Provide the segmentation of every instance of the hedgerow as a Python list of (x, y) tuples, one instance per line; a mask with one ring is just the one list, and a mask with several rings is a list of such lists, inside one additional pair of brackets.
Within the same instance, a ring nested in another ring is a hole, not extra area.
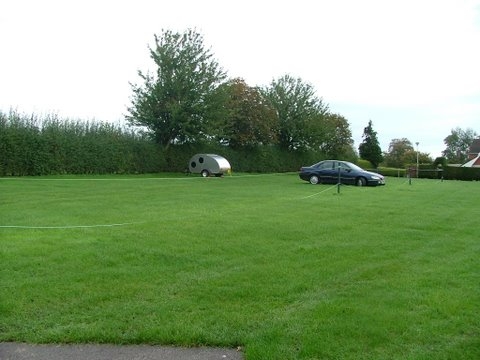
[(234, 171), (245, 172), (278, 172), (297, 171), (300, 166), (312, 164), (323, 159), (324, 155), (320, 152), (296, 151), (287, 151), (271, 145), (236, 149), (214, 142), (172, 145), (166, 150), (157, 144), (148, 136), (137, 128), (104, 122), (62, 119), (55, 115), (41, 117), (34, 115), (28, 116), (11, 110), (8, 114), (0, 112), (0, 176), (25, 176), (71, 174), (111, 174), (173, 172), (185, 172), (190, 158), (196, 153), (217, 153), (227, 158), (231, 164)]
[(8, 115), (0, 112), (0, 175), (7, 176), (66, 174), (144, 173), (160, 171), (165, 161), (164, 157), (161, 151), (137, 131), (118, 125), (103, 122), (60, 119), (54, 115), (49, 115), (43, 118), (34, 115), (30, 116), (23, 115), (11, 110)]

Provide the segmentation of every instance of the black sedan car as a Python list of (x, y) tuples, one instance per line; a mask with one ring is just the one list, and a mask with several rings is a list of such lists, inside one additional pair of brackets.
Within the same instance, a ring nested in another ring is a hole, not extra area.
[(339, 182), (342, 184), (348, 184), (360, 186), (370, 186), (385, 185), (385, 177), (377, 173), (367, 171), (350, 162), (335, 160), (325, 160), (310, 166), (301, 167), (299, 174), (300, 178), (313, 184), (325, 183), (338, 184)]

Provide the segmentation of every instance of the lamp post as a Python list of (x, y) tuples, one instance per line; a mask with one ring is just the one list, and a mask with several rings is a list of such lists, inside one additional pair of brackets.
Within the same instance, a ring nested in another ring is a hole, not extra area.
[(419, 142), (416, 142), (416, 148), (417, 146), (416, 153), (416, 175), (418, 179), (419, 176), (419, 152), (418, 150)]

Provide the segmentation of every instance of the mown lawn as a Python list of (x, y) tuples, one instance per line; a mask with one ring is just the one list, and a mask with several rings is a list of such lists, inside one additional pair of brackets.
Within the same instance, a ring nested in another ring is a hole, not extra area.
[(314, 186), (299, 180), (297, 174), (275, 174), (203, 179), (195, 176), (40, 177), (36, 178), (0, 179), (0, 340), (42, 343), (87, 343), (203, 345), (242, 347), (248, 359), (480, 359), (480, 240), (478, 222), (480, 183), (413, 179), (411, 186), (405, 179), (389, 178), (385, 187), (369, 188), (342, 186), (338, 195), (336, 187), (325, 185)]

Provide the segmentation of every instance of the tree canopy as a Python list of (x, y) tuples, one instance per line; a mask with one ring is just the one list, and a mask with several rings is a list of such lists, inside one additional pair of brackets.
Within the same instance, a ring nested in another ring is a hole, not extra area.
[(346, 118), (339, 114), (333, 113), (326, 113), (323, 118), (323, 133), (321, 138), (322, 142), (319, 147), (322, 152), (328, 157), (333, 158), (343, 158), (352, 160), (357, 157), (354, 148), (354, 142), (352, 138), (352, 135), (349, 124)]
[(404, 138), (399, 139), (392, 139), (389, 145), (388, 152), (384, 155), (384, 160), (387, 166), (397, 168), (403, 167), (407, 163), (407, 158), (410, 159), (410, 153), (414, 152), (414, 148), (410, 140)]
[(432, 163), (432, 159), (428, 153), (417, 152), (414, 147), (411, 141), (406, 138), (402, 138), (400, 139), (392, 139), (389, 146), (388, 152), (384, 154), (384, 159), (385, 165), (389, 167), (400, 168), (407, 166), (411, 164), (415, 164), (418, 156), (419, 163)]
[(217, 136), (222, 144), (224, 143), (234, 148), (274, 144), (277, 142), (278, 134), (278, 118), (277, 113), (271, 104), (267, 102), (258, 88), (248, 86), (243, 79), (237, 78), (228, 81), (220, 86), (219, 91), (224, 91), (226, 100), (225, 104), (226, 112), (225, 116), (221, 118), (217, 130)]
[(377, 136), (377, 132), (373, 128), (373, 124), (371, 120), (369, 120), (368, 126), (364, 128), (363, 136), (363, 140), (359, 147), (359, 153), (361, 158), (369, 161), (376, 168), (383, 161), (383, 157), (382, 153)]
[(348, 121), (342, 115), (329, 113), (327, 105), (315, 93), (313, 86), (299, 78), (288, 75), (273, 80), (268, 87), (251, 87), (241, 78), (227, 80), (227, 75), (213, 58), (209, 49), (205, 49), (202, 36), (192, 29), (180, 34), (165, 29), (160, 36), (154, 35), (155, 45), (149, 48), (150, 56), (157, 68), (153, 73), (137, 71), (141, 80), (140, 84), (130, 84), (133, 92), (126, 119), (131, 125), (144, 127), (155, 141), (166, 149), (172, 144), (215, 142), (233, 148), (251, 148), (256, 146), (275, 145), (286, 151), (313, 152), (316, 156), (347, 157), (352, 160), (356, 157)]
[(442, 153), (449, 163), (457, 163), (461, 164), (465, 163), (468, 159), (468, 150), (474, 139), (478, 137), (478, 134), (472, 129), (468, 128), (464, 130), (458, 127), (451, 130), (451, 134), (446, 137), (444, 141), (446, 148)]
[(202, 35), (193, 30), (188, 30), (182, 34), (166, 30), (159, 36), (155, 35), (155, 44), (153, 48), (149, 47), (151, 57), (157, 66), (156, 74), (137, 72), (144, 84), (131, 84), (133, 94), (126, 118), (132, 125), (143, 126), (147, 128), (157, 142), (166, 148), (172, 143), (177, 142), (183, 143), (196, 141), (208, 132), (209, 121), (218, 116), (218, 109), (222, 108), (218, 103), (222, 100), (217, 97), (216, 87), (225, 79), (226, 75), (215, 60), (209, 50), (204, 47)]
[(306, 150), (315, 148), (317, 144), (318, 136), (312, 137), (312, 131), (318, 135), (320, 135), (323, 119), (328, 111), (328, 107), (324, 104), (322, 99), (317, 97), (313, 87), (299, 78), (295, 78), (289, 75), (285, 75), (271, 82), (270, 86), (263, 89), (263, 93), (275, 109), (278, 115), (279, 123), (279, 143), (280, 147), (290, 150)]

